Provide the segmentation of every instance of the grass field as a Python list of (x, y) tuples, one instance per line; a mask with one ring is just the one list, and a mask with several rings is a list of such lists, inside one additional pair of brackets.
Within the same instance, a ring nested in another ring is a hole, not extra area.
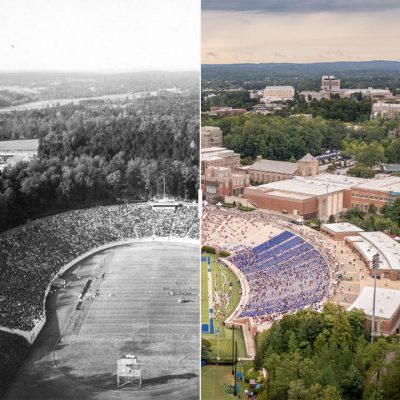
[[(219, 325), (220, 329), (219, 344), (217, 334), (203, 334), (202, 337), (208, 340), (211, 345), (211, 359), (215, 361), (218, 354), (222, 361), (232, 359), (232, 329), (223, 327), (223, 321), (233, 312), (240, 300), (240, 284), (237, 280), (236, 276), (227, 268), (218, 265), (217, 260), (217, 256), (211, 255), (211, 268), (213, 287), (217, 284), (218, 290), (222, 293), (228, 292), (229, 288), (229, 282), (232, 282), (232, 292), (231, 299), (223, 316), (219, 317), (215, 316), (215, 330)], [(201, 301), (202, 309), (201, 313), (202, 319), (202, 323), (209, 323), (208, 302), (208, 297), (213, 295), (208, 293), (207, 276), (207, 263), (202, 261), (201, 268), (201, 295), (202, 293)], [(235, 330), (235, 341), (237, 341), (239, 358), (247, 356), (242, 330)]]
[[(54, 353), (54, 359), (59, 369), (68, 376), (83, 383), (107, 389), (116, 388), (116, 362), (124, 354), (135, 354), (142, 363), (143, 389), (167, 385), (195, 382), (199, 374), (198, 328), (199, 306), (197, 247), (190, 244), (167, 242), (143, 242), (108, 250), (105, 255), (108, 265), (105, 280), (98, 279), (97, 284), (100, 294), (93, 300), (86, 300), (83, 310), (74, 312)], [(190, 292), (185, 303), (177, 302), (181, 295), (170, 295), (170, 290)]]
[[(201, 375), (201, 398), (204, 400), (221, 400), (239, 398), (232, 395), (234, 394), (225, 393), (224, 388), (224, 383), (229, 385), (233, 385), (234, 381), (232, 374), (232, 370), (231, 366), (220, 366), (210, 365), (202, 368)], [(244, 392), (245, 386), (243, 382), (239, 382), (238, 387), (240, 394), (240, 396), (243, 400), (244, 396)]]

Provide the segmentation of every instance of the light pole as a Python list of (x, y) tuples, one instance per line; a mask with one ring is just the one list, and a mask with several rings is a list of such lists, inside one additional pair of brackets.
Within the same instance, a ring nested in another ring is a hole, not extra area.
[(376, 293), (376, 278), (378, 267), (379, 269), (380, 257), (378, 253), (372, 257), (372, 265), (374, 276), (374, 280), (373, 301), (372, 319), (371, 332), (371, 343), (373, 343), (376, 335), (375, 328), (375, 313)]

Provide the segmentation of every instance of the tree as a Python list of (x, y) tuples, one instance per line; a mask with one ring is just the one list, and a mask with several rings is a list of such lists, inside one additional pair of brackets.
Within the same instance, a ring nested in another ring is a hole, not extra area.
[(367, 166), (371, 168), (381, 162), (385, 162), (386, 158), (385, 159), (385, 154), (383, 146), (377, 142), (372, 142), (365, 147), (356, 154), (356, 160), (362, 164)]
[(335, 222), (335, 218), (334, 215), (330, 215), (328, 220), (330, 224), (331, 223), (334, 223)]
[(203, 338), (202, 339), (201, 356), (201, 360), (206, 362), (210, 359), (211, 351), (211, 343), (207, 340)]

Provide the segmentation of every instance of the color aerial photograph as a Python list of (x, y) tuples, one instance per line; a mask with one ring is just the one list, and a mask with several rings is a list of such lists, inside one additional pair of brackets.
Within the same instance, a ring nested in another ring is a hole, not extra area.
[(0, 391), (0, 398), (7, 400), (40, 400), (199, 399), (200, 381), (200, 328), (199, 213), (198, 200), (199, 178), (199, 147), (200, 3), (196, 0), (84, 0), (18, 0), (0, 2)]
[(375, 1), (203, 0), (202, 5), (201, 132), (201, 181), (202, 199), (201, 232), (201, 396), (203, 400), (243, 399), (272, 400), (400, 400), (400, 53), (400, 2), (390, 0)]

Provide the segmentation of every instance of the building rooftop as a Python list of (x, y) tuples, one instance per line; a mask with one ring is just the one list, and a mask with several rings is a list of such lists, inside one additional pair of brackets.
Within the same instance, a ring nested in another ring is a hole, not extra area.
[(268, 172), (275, 173), (290, 174), (294, 174), (297, 170), (299, 166), (295, 163), (287, 162), (283, 161), (267, 160), (262, 159), (254, 162), (249, 168), (249, 169)]
[(400, 270), (400, 243), (399, 243), (384, 233), (382, 232), (360, 232), (359, 235), (362, 238), (370, 245), (368, 252), (371, 256), (379, 252), (381, 261), (380, 269), (387, 269)]
[(37, 139), (30, 139), (28, 140), (14, 140), (0, 141), (0, 152), (5, 151), (10, 152), (14, 151), (23, 152), (23, 151), (30, 152), (37, 152), (38, 150), (39, 144), (39, 140)]
[(270, 183), (254, 187), (256, 189), (266, 192), (270, 190), (278, 190), (284, 192), (296, 193), (305, 195), (318, 196), (324, 195), (344, 190), (342, 186), (331, 184), (327, 185), (326, 183), (300, 177), (294, 177), (291, 179), (289, 179)]
[(360, 228), (352, 224), (348, 223), (333, 223), (329, 224), (322, 224), (322, 226), (328, 229), (333, 232), (337, 233), (356, 232), (363, 232), (363, 229)]
[(281, 197), (286, 199), (305, 200), (311, 198), (313, 196), (304, 194), (296, 193), (290, 193), (282, 191), (277, 190), (273, 190), (273, 191), (268, 192), (268, 196)]
[(304, 157), (300, 159), (300, 161), (304, 161), (309, 162), (314, 161), (317, 159), (315, 158), (309, 153), (307, 153)]
[[(376, 299), (375, 316), (386, 319), (390, 319), (393, 317), (400, 306), (400, 291), (391, 289), (376, 287)], [(358, 297), (354, 302), (349, 308), (349, 310), (357, 308), (363, 310), (367, 316), (372, 316), (373, 300), (373, 287), (366, 286), (362, 290)]]

